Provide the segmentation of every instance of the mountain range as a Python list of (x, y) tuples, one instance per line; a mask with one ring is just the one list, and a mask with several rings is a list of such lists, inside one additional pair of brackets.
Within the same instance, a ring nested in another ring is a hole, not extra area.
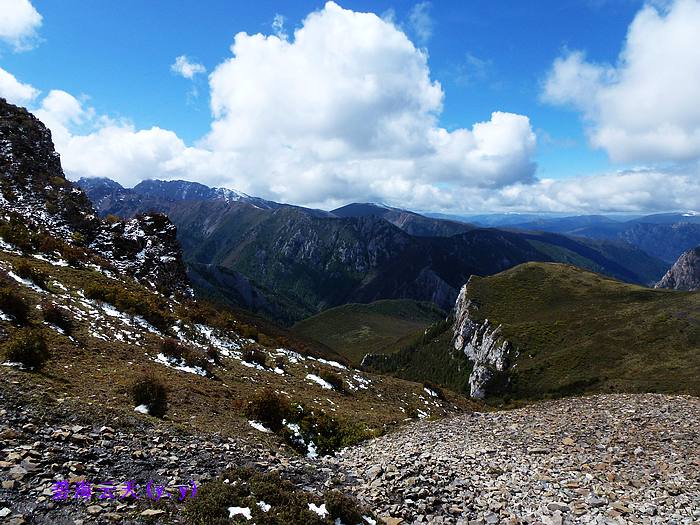
[[(640, 216), (619, 216), (589, 215), (563, 216), (547, 214), (497, 214), (459, 217), (459, 220), (467, 221), (482, 227), (493, 227), (533, 231), (544, 231), (591, 239), (616, 240), (626, 242), (667, 263), (672, 263), (685, 251), (700, 244), (700, 214), (693, 212), (669, 213)], [(450, 218), (450, 215), (439, 215), (444, 218)]]
[(465, 223), (427, 217), (416, 213), (376, 204), (353, 204), (329, 212), (270, 202), (234, 192), (232, 197), (225, 191), (183, 181), (145, 181), (130, 190), (106, 179), (82, 179), (78, 182), (102, 216), (114, 215), (129, 217), (146, 212), (164, 212), (176, 225), (191, 280), (200, 289), (214, 297), (290, 324), (328, 308), (351, 302), (365, 303), (383, 299), (410, 299), (432, 302), (446, 310), (452, 308), (461, 284), (473, 274), (490, 275), (528, 261), (567, 262), (629, 282), (647, 284), (657, 281), (667, 269), (667, 264), (622, 241), (592, 240), (545, 232), (528, 232), (481, 228)]

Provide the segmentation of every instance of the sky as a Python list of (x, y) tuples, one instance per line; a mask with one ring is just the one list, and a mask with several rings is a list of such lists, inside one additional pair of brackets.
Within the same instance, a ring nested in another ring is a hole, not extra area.
[(129, 187), (147, 178), (192, 180), (278, 201), (329, 209), (351, 202), (381, 202), (404, 208), (456, 213), (513, 211), (585, 213), (688, 211), (700, 208), (700, 0), (543, 0), (536, 2), (480, 0), (463, 1), (207, 2), (123, 0), (119, 2), (0, 0), (0, 96), (33, 112), (50, 128), (68, 178), (107, 176)]

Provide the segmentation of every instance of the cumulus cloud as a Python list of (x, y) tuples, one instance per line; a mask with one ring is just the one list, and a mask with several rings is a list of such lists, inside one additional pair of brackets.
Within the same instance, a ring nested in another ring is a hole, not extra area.
[(206, 69), (201, 63), (193, 62), (185, 55), (176, 56), (175, 62), (170, 66), (171, 71), (187, 79), (193, 79), (196, 75), (205, 73)]
[(444, 94), (439, 82), (431, 80), (426, 54), (412, 43), (404, 33), (392, 23), (371, 13), (357, 13), (328, 2), (322, 10), (310, 14), (290, 40), (271, 35), (239, 33), (235, 37), (231, 56), (210, 74), (211, 102), (214, 123), (202, 144), (210, 150), (236, 152), (240, 157), (239, 172), (231, 175), (236, 182), (255, 180), (261, 172), (266, 176), (253, 189), (271, 196), (318, 203), (323, 197), (339, 199), (378, 194), (407, 194), (420, 185), (445, 182), (494, 187), (516, 181), (531, 182), (535, 167), (531, 160), (536, 139), (526, 116), (495, 112), (490, 121), (449, 132), (437, 125)]
[(588, 61), (581, 51), (569, 52), (555, 61), (545, 83), (543, 98), (551, 103), (571, 105), (581, 111), (589, 127), (589, 139), (593, 146), (605, 149), (615, 162), (684, 162), (700, 159), (700, 106), (697, 101), (700, 76), (700, 0), (678, 0), (664, 4), (646, 5), (636, 16), (629, 28), (623, 48), (616, 65), (600, 64)]
[(37, 31), (42, 22), (42, 17), (34, 7), (29, 0), (0, 0), (0, 32), (0, 39), (8, 44), (16, 51), (22, 51), (30, 49), (34, 46), (37, 38)]
[(28, 84), (23, 83), (17, 80), (15, 76), (0, 67), (0, 97), (4, 98), (11, 103), (24, 106), (33, 101), (39, 95), (40, 91)]

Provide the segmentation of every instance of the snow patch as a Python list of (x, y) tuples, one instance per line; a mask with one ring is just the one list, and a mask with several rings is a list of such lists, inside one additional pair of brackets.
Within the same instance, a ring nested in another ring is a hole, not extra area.
[(309, 510), (313, 511), (314, 512), (321, 517), (324, 517), (328, 515), (328, 511), (327, 511), (325, 503), (319, 506), (318, 506), (313, 503), (309, 503), (308, 506)]
[(134, 410), (135, 411), (146, 415), (150, 414), (149, 406), (145, 404), (142, 404), (135, 407)]
[(252, 517), (250, 508), (246, 507), (237, 507), (228, 507), (229, 514), (229, 518), (233, 518), (237, 515), (242, 515), (249, 521)]
[(265, 433), (272, 433), (272, 431), (264, 426), (262, 423), (253, 420), (249, 420), (248, 422), (250, 426), (259, 431)]
[(318, 376), (314, 374), (307, 374), (306, 379), (318, 384), (319, 385), (323, 388), (326, 389), (333, 390), (333, 386), (329, 383)]
[(206, 371), (199, 367), (195, 367), (184, 364), (184, 361), (178, 360), (167, 356), (162, 353), (159, 353), (156, 358), (155, 361), (169, 367), (177, 370), (202, 376), (206, 376)]

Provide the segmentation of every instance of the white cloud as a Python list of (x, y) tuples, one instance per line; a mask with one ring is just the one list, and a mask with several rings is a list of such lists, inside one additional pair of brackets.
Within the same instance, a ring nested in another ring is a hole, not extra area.
[(4, 98), (10, 103), (23, 106), (33, 101), (39, 95), (40, 91), (29, 84), (23, 83), (17, 80), (16, 77), (4, 69), (0, 68), (0, 97)]
[(434, 24), (429, 12), (432, 3), (424, 1), (414, 5), (410, 11), (408, 21), (410, 26), (420, 43), (424, 44), (429, 40), (432, 35)]
[(201, 145), (213, 151), (235, 153), (240, 160), (228, 171), (232, 185), (248, 184), (248, 190), (271, 197), (316, 204), (335, 199), (362, 198), (409, 192), (419, 186), (447, 183), (494, 187), (516, 181), (531, 181), (535, 170), (531, 159), (536, 142), (527, 117), (496, 112), (490, 121), (450, 132), (436, 126), (444, 94), (439, 83), (431, 80), (426, 56), (394, 24), (371, 13), (357, 13), (328, 2), (322, 10), (310, 14), (290, 41), (271, 35), (238, 33), (231, 49), (233, 56), (218, 66), (210, 75), (211, 103), (215, 122)]
[[(146, 178), (180, 178), (234, 188), (263, 197), (305, 205), (331, 208), (355, 200), (379, 200), (410, 208), (452, 211), (517, 210), (586, 211), (643, 211), (697, 207), (700, 197), (700, 170), (694, 165), (675, 170), (648, 169), (561, 180), (537, 180), (533, 160), (537, 140), (527, 116), (495, 111), (488, 120), (448, 132), (437, 124), (444, 96), (440, 83), (431, 80), (426, 56), (393, 23), (368, 13), (355, 13), (329, 2), (323, 9), (308, 16), (290, 39), (269, 35), (238, 33), (231, 48), (232, 54), (209, 77), (213, 119), (210, 132), (195, 145), (190, 147), (173, 132), (159, 127), (139, 129), (131, 123), (101, 115), (67, 92), (52, 89), (42, 100), (35, 89), (10, 77), (14, 84), (25, 86), (24, 99), (35, 104), (34, 111), (50, 128), (67, 174), (74, 179), (83, 176), (106, 176), (130, 186)], [(582, 106), (586, 98), (553, 84), (549, 94)], [(595, 87), (616, 81), (614, 74), (593, 72)], [(579, 54), (577, 65), (588, 64)]]
[(700, 0), (677, 0), (665, 6), (646, 5), (636, 16), (628, 30), (627, 37), (617, 64), (613, 66), (588, 62), (582, 52), (571, 52), (556, 60), (545, 83), (543, 98), (555, 104), (570, 104), (581, 111), (589, 126), (589, 138), (592, 145), (605, 149), (615, 162), (637, 162), (692, 161), (700, 158), (700, 105), (698, 101), (698, 88), (700, 81)]
[(21, 51), (31, 49), (36, 41), (38, 28), (42, 25), (42, 17), (34, 7), (29, 0), (0, 0), (0, 39), (13, 47), (15, 51)]
[(190, 59), (185, 55), (176, 56), (175, 62), (170, 66), (171, 71), (187, 79), (193, 79), (196, 75), (205, 73), (206, 69), (202, 64), (190, 61)]

